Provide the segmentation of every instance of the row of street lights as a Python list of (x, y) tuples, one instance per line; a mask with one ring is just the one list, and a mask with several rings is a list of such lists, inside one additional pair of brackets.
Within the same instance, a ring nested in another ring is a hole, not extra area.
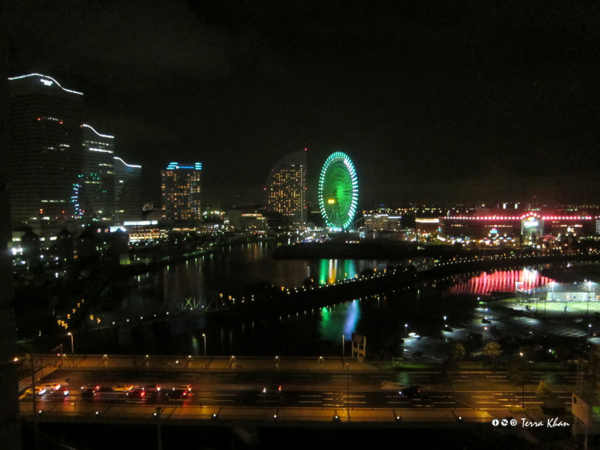
[[(70, 336), (71, 340), (71, 346), (72, 354), (74, 354), (74, 337), (72, 333), (68, 331), (67, 335)], [(204, 332), (202, 335), (204, 343), (204, 356), (207, 356), (207, 346), (206, 335)]]

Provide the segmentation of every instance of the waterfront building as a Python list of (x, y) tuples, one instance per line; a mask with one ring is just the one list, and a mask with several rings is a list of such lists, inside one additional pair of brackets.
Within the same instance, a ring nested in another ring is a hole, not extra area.
[(12, 220), (14, 224), (34, 223), (42, 221), (65, 221), (75, 218), (80, 218), (83, 213), (80, 201), (80, 191), (83, 175), (82, 127), (83, 101), (83, 93), (62, 87), (59, 82), (48, 76), (35, 73), (9, 78), (10, 108), (9, 131), (9, 151)]
[(279, 160), (275, 166), (271, 169), (265, 189), (267, 194), (267, 207), (268, 211), (281, 213), (290, 225), (297, 227), (305, 227), (307, 214), (306, 201), (306, 180), (307, 152), (305, 150), (290, 153)]
[(114, 217), (115, 203), (114, 153), (114, 136), (99, 133), (89, 125), (83, 124), (83, 162), (84, 172), (81, 202), (85, 217), (97, 221), (112, 221)]
[(176, 162), (171, 162), (166, 169), (161, 171), (162, 185), (162, 218), (166, 220), (197, 220), (202, 218), (201, 203), (201, 176), (202, 164), (197, 162), (192, 165), (181, 165)]
[(143, 209), (141, 182), (142, 166), (138, 165), (129, 164), (119, 157), (114, 157), (114, 176), (115, 208), (115, 219), (118, 224), (129, 220), (140, 220), (142, 216), (142, 207)]
[(479, 209), (472, 215), (449, 216), (440, 218), (441, 224), (440, 228), (442, 237), (448, 240), (479, 241), (502, 240), (516, 243), (525, 242), (536, 242), (538, 238), (549, 239), (570, 236), (576, 237), (591, 236), (595, 234), (600, 217), (584, 212), (577, 213), (560, 211), (526, 211), (518, 213), (511, 212), (501, 209)]

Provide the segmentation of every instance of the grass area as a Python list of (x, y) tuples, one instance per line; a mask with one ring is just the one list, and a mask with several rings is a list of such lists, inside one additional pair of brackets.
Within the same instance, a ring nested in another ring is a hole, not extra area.
[[(533, 313), (545, 314), (550, 316), (579, 315), (591, 314), (600, 313), (600, 301), (595, 300), (588, 302), (579, 301), (559, 302), (539, 302), (523, 303), (519, 300), (515, 299), (506, 299), (501, 301), (502, 306), (512, 309), (524, 311), (531, 313), (533, 308)], [(529, 306), (530, 310), (526, 311), (526, 306)], [(566, 306), (567, 311), (564, 310)]]

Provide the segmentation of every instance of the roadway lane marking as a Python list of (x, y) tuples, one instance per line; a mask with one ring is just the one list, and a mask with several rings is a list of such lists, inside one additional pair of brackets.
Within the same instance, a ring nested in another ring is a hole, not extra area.
[(477, 402), (475, 403), (482, 404), (489, 404), (494, 403), (492, 404), (497, 404), (500, 402), (496, 401), (479, 401), (481, 402)]

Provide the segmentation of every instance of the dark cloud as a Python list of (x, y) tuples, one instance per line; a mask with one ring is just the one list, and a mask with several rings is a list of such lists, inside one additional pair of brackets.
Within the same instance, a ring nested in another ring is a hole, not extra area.
[(346, 151), (355, 161), (360, 179), (362, 206), (400, 201), (477, 201), (486, 199), (527, 200), (529, 195), (559, 201), (597, 198), (600, 188), (593, 180), (600, 167), (596, 157), (599, 141), (600, 5), (558, 1), (450, 2), (433, 0), (414, 2), (290, 1), (283, 2), (205, 1), (64, 1), (9, 2), (10, 73), (42, 72), (59, 79), (64, 85), (84, 92), (89, 122), (116, 136), (118, 152), (128, 161), (143, 164), (148, 195), (158, 199), (159, 171), (170, 160), (203, 162), (206, 199), (211, 202), (231, 199), (258, 200), (269, 169), (284, 153), (309, 147), (309, 192), (314, 198), (319, 167), (331, 151)]

